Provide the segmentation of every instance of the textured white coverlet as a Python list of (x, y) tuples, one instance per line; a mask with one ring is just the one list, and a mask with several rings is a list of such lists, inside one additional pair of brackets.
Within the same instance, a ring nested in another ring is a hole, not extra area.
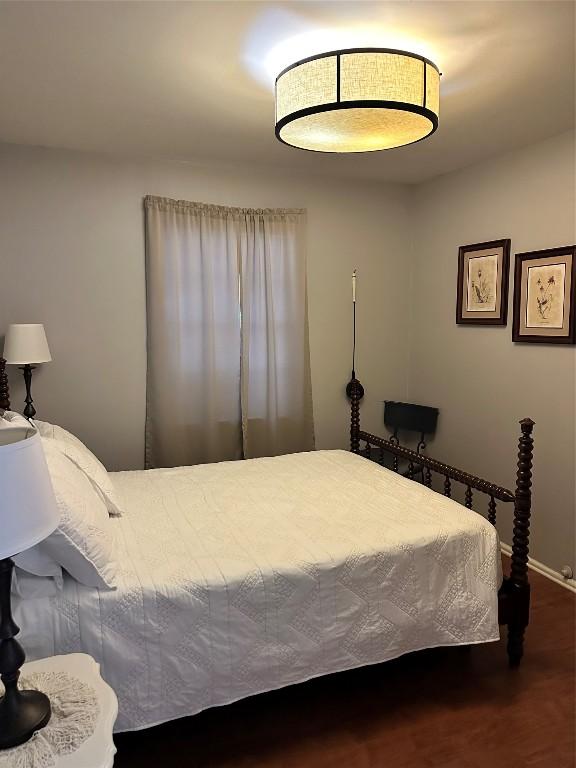
[(102, 675), (118, 694), (120, 711), (116, 730), (138, 729), (324, 674), (390, 659), (417, 649), (498, 640), (497, 593), (499, 546), (495, 529), (479, 515), (426, 488), (346, 451), (322, 451), (279, 457), (173, 469), (115, 473), (113, 477), (125, 515), (112, 520), (119, 563), (118, 589), (110, 592), (84, 587), (68, 577), (59, 596), (17, 601), (16, 612), (29, 658), (79, 651), (90, 653), (102, 664)]

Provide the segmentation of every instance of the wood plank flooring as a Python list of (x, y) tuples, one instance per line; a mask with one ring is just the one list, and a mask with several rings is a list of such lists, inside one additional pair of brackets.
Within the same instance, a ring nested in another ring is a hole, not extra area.
[(117, 735), (117, 768), (416, 768), (575, 768), (575, 594), (531, 571), (533, 596), (531, 623), (527, 634), (526, 655), (519, 670), (508, 670), (503, 641), (470, 649), (443, 649), (421, 652), (387, 663), (335, 675), (243, 701), (145, 731)]

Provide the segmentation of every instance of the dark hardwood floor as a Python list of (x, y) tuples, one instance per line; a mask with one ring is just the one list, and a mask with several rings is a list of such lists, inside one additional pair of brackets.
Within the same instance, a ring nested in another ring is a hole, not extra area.
[(118, 735), (115, 768), (385, 768), (574, 768), (575, 702), (575, 595), (531, 571), (533, 595), (531, 622), (527, 635), (526, 654), (519, 670), (507, 668), (504, 641), (470, 649), (442, 649), (422, 652), (387, 663), (340, 674), (252, 698), (145, 731)]

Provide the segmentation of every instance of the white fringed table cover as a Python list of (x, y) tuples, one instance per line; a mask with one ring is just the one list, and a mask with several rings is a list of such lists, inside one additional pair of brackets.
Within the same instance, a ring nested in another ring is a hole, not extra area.
[[(29, 741), (17, 747), (0, 752), (0, 768), (54, 768), (60, 756), (69, 754), (77, 750), (93, 733), (99, 716), (99, 704), (94, 688), (82, 681), (64, 672), (32, 672), (21, 677), (19, 687), (24, 690), (28, 689), (39, 690), (46, 694), (50, 699), (52, 714), (49, 722), (44, 728), (36, 732)], [(0, 682), (0, 696), (4, 689)]]

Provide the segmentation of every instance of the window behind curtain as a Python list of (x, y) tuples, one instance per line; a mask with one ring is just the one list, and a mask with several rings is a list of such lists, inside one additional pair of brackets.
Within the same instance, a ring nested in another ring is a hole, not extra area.
[(148, 355), (146, 432), (146, 466), (171, 466), (310, 450), (314, 447), (307, 318), (306, 267), (303, 242), (304, 212), (299, 210), (257, 210), (219, 207), (147, 196), (145, 200)]

